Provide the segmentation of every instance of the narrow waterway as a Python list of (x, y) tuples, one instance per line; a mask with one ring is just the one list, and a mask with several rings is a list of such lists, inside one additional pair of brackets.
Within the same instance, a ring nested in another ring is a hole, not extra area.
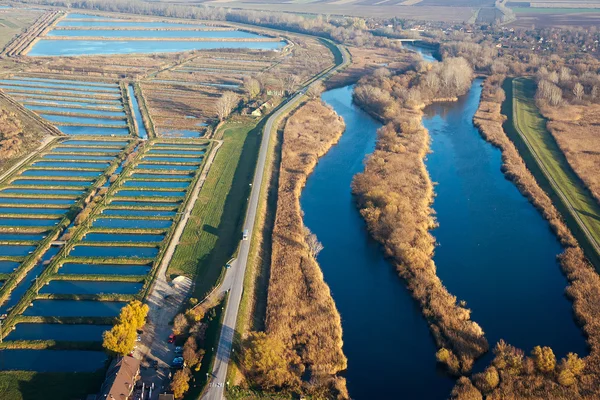
[(438, 243), (434, 259), (439, 276), (452, 294), (467, 302), (467, 306), (472, 309), (472, 318), (482, 326), (491, 347), (501, 339), (528, 352), (536, 345), (551, 346), (558, 357), (564, 357), (568, 352), (587, 353), (585, 339), (573, 319), (572, 303), (563, 295), (568, 282), (561, 272), (556, 257), (563, 249), (547, 223), (533, 206), (501, 172), (501, 152), (482, 139), (471, 121), (479, 105), (482, 80), (476, 79), (468, 94), (457, 102), (433, 105), (427, 108), (423, 124), (430, 131), (432, 152), (426, 162), (432, 181), (437, 182), (434, 206), (440, 227), (432, 231)]
[(352, 103), (352, 86), (325, 92), (322, 97), (346, 122), (346, 130), (341, 139), (321, 160), (308, 180), (301, 199), (305, 223), (318, 237), (325, 247), (318, 259), (342, 319), (344, 352), (348, 359), (347, 382), (351, 397), (355, 399), (397, 398), (400, 392), (403, 399), (446, 399), (454, 382), (436, 367), (435, 355), (436, 347), (421, 312), (392, 265), (385, 260), (379, 245), (370, 238), (363, 220), (356, 208), (350, 186), (353, 176), (364, 169), (363, 159), (374, 150), (377, 129), (381, 126)]

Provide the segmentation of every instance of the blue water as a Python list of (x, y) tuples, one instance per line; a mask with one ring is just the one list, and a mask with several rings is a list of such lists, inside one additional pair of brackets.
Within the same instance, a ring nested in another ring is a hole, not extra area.
[(100, 136), (129, 136), (129, 128), (116, 128), (100, 127), (78, 126), (61, 126), (57, 128), (63, 133), (69, 135), (77, 135)]
[(144, 283), (138, 282), (99, 281), (82, 281), (52, 280), (40, 289), (40, 293), (63, 294), (86, 294), (90, 295), (109, 294), (137, 294), (141, 289)]
[(145, 210), (111, 209), (107, 209), (102, 212), (103, 215), (111, 216), (115, 215), (126, 216), (131, 216), (154, 217), (170, 217), (175, 216), (176, 212), (168, 210)]
[(104, 105), (107, 107), (113, 107), (122, 108), (122, 101), (119, 99), (101, 99), (89, 97), (86, 97), (79, 92), (69, 96), (62, 93), (60, 94), (55, 94), (50, 92), (38, 93), (28, 92), (26, 91), (22, 92), (17, 90), (5, 89), (6, 92), (13, 93), (15, 97), (24, 98), (29, 102), (44, 100), (52, 101), (54, 103), (66, 101), (77, 103), (81, 103), (84, 105)]
[(105, 38), (120, 38), (124, 39), (131, 38), (205, 38), (218, 39), (222, 38), (235, 39), (259, 39), (263, 36), (243, 31), (210, 31), (188, 30), (147, 30), (120, 29), (108, 30), (104, 29), (88, 30), (79, 29), (77, 30), (54, 30), (45, 35), (50, 37), (54, 36), (65, 37), (82, 37), (98, 39)]
[(161, 220), (139, 219), (130, 219), (108, 218), (99, 218), (94, 221), (93, 226), (99, 228), (106, 228), (129, 229), (162, 229), (171, 227), (172, 221), (170, 220)]
[[(16, 207), (0, 207), (0, 213), (3, 214), (61, 214), (65, 213), (68, 209), (60, 208), (51, 208), (43, 207), (45, 208), (31, 207), (24, 207), (20, 208)], [(40, 198), (40, 202), (42, 203), (46, 200)]]
[[(159, 148), (173, 148), (178, 149), (182, 148), (180, 143), (170, 143), (160, 142), (152, 145), (152, 148), (156, 149)], [(189, 145), (191, 144), (186, 144), (186, 149), (191, 150), (200, 150), (205, 149), (209, 145), (198, 143), (200, 144)]]
[(75, 199), (60, 199), (37, 197), (33, 198), (19, 197), (0, 197), (0, 204), (41, 204), (39, 205), (48, 204), (61, 204), (70, 205), (75, 203)]
[(96, 146), (117, 147), (122, 148), (126, 146), (130, 142), (124, 141), (117, 141), (97, 140), (99, 141), (91, 140), (69, 140), (62, 142), (62, 145), (71, 146)]
[(193, 171), (198, 169), (198, 166), (194, 165), (184, 165), (162, 164), (155, 164), (139, 163), (136, 168), (143, 169), (163, 170), (182, 171)]
[(0, 226), (3, 227), (50, 227), (56, 225), (60, 221), (59, 219), (39, 218), (0, 218)]
[(20, 262), (3, 260), (0, 260), (0, 273), (12, 273), (20, 264)]
[[(46, 233), (0, 233), (0, 241), (27, 241), (29, 240), (34, 241), (38, 241), (46, 237)], [(0, 273), (4, 273), (1, 270)]]
[(114, 156), (100, 156), (84, 155), (62, 154), (48, 154), (44, 156), (43, 155), (42, 159), (49, 160), (79, 160), (86, 161), (84, 160), (91, 161), (112, 161), (114, 158)]
[(63, 186), (86, 187), (92, 183), (90, 181), (62, 180), (55, 180), (33, 179), (17, 179), (13, 181), (12, 180), (11, 184), (16, 185), (55, 186)]
[(116, 126), (122, 126), (122, 127), (126, 126), (126, 120), (118, 120), (98, 118), (86, 117), (71, 116), (63, 115), (41, 114), (43, 118), (56, 123), (85, 124), (99, 125)]
[(377, 130), (381, 125), (352, 104), (352, 86), (325, 92), (322, 97), (346, 122), (346, 130), (339, 142), (319, 162), (304, 188), (301, 199), (305, 223), (318, 237), (325, 247), (317, 257), (342, 319), (344, 352), (348, 359), (348, 370), (344, 373), (351, 397), (355, 399), (369, 399), (374, 398), (389, 399), (398, 398), (400, 392), (403, 399), (444, 399), (448, 397), (454, 382), (442, 372), (437, 371), (435, 358), (436, 346), (429, 332), (428, 325), (395, 269), (384, 257), (381, 249), (370, 237), (355, 204), (350, 185), (355, 174), (362, 171), (364, 158), (374, 150)]
[(469, 93), (458, 102), (429, 107), (423, 122), (432, 137), (432, 154), (427, 157), (427, 167), (434, 182), (438, 182), (434, 206), (439, 226), (433, 233), (438, 243), (434, 258), (439, 276), (452, 294), (466, 301), (472, 312), (472, 319), (479, 322), (492, 348), (500, 338), (528, 353), (535, 345), (551, 346), (558, 358), (570, 352), (587, 354), (585, 339), (573, 320), (572, 304), (563, 294), (568, 283), (560, 270), (556, 257), (563, 250), (547, 223), (533, 206), (501, 172), (501, 153), (482, 139), (471, 121), (478, 107), (481, 90), (481, 80), (476, 80)]
[(121, 117), (125, 118), (126, 116), (123, 111), (109, 111), (94, 109), (74, 108), (47, 106), (25, 105), (25, 107), (31, 110), (36, 111), (62, 112), (67, 113), (74, 114), (95, 115), (111, 117)]
[(114, 20), (113, 18), (95, 15), (83, 14), (74, 13), (70, 13), (63, 19), (65, 20), (78, 19), (90, 19), (109, 20)]
[(82, 190), (58, 189), (40, 189), (18, 188), (9, 188), (0, 190), (0, 194), (6, 194), (10, 193), (15, 194), (23, 194), (56, 195), (68, 195), (77, 196), (84, 192)]
[(85, 86), (108, 87), (113, 87), (116, 85), (113, 83), (91, 82), (76, 81), (64, 79), (54, 79), (42, 78), (23, 76), (16, 76), (13, 78), (23, 80), (40, 82), (43, 83), (55, 83), (72, 84), (73, 82), (77, 82), (77, 84)]
[(241, 48), (263, 50), (273, 50), (278, 49), (286, 45), (286, 42), (262, 42), (230, 41), (184, 41), (136, 40), (130, 41), (122, 40), (111, 40), (107, 41), (97, 40), (75, 40), (45, 39), (37, 42), (27, 54), (29, 56), (65, 56), (121, 54), (144, 53), (163, 53), (180, 52), (194, 50), (225, 49)]
[(121, 27), (148, 28), (201, 28), (207, 26), (200, 24), (172, 23), (162, 22), (133, 22), (122, 20), (100, 21), (74, 21), (64, 20), (55, 25), (58, 27), (81, 27), (85, 28), (98, 27), (112, 27), (116, 28)]
[(89, 171), (67, 170), (58, 170), (36, 169), (30, 169), (21, 173), (21, 176), (40, 176), (44, 177), (47, 176), (65, 176), (88, 177), (96, 177), (98, 176), (103, 172), (99, 171)]
[(110, 233), (90, 233), (86, 234), (82, 240), (83, 243), (88, 241), (93, 242), (160, 242), (164, 239), (165, 235), (159, 234), (120, 234), (112, 232)]
[(192, 175), (172, 174), (149, 174), (137, 173), (133, 173), (130, 178), (137, 179), (151, 179), (170, 180), (170, 179), (174, 180), (183, 179), (190, 180), (194, 177)]
[(189, 186), (190, 181), (158, 181), (136, 180), (127, 180), (123, 183), (123, 187), (130, 188), (147, 188), (151, 187), (160, 188), (185, 188)]
[(137, 247), (119, 246), (109, 245), (111, 247), (90, 245), (91, 246), (79, 246), (79, 245), (71, 249), (70, 256), (77, 257), (130, 257), (153, 258), (158, 254), (158, 247)]
[(35, 250), (36, 246), (26, 245), (0, 245), (0, 256), (26, 256), (31, 253)]
[(48, 104), (60, 106), (76, 106), (81, 112), (85, 112), (96, 109), (111, 110), (119, 111), (123, 109), (122, 108), (119, 103), (108, 103), (106, 104), (93, 101), (91, 102), (66, 101), (58, 100), (47, 100), (31, 98), (24, 98), (20, 101), (27, 105), (31, 105)]
[(138, 132), (138, 136), (143, 139), (148, 139), (148, 134), (144, 124), (143, 120), (137, 99), (135, 95), (135, 92), (132, 84), (128, 85), (128, 91), (132, 106), (133, 110), (134, 118), (135, 116)]
[(196, 150), (180, 150), (168, 149), (152, 148), (147, 151), (147, 154), (173, 155), (184, 155), (188, 156), (193, 155), (201, 155), (205, 154), (206, 150), (202, 149)]
[(203, 158), (201, 157), (197, 158), (189, 157), (175, 157), (155, 155), (144, 155), (142, 159), (146, 162), (168, 162), (185, 163), (189, 164), (192, 163), (196, 165), (200, 164)]
[(42, 372), (93, 372), (104, 367), (107, 361), (108, 356), (104, 352), (100, 351), (67, 350), (42, 350), (20, 349), (6, 349), (0, 351), (0, 370), (18, 370)]
[(119, 190), (113, 194), (116, 197), (182, 197), (185, 195), (185, 191), (157, 191), (151, 190), (140, 189), (136, 190)]
[(50, 261), (58, 252), (60, 248), (56, 246), (52, 246), (44, 252), (40, 259), (18, 283), (14, 289), (10, 293), (9, 297), (1, 305), (0, 310), (0, 314), (5, 314), (9, 312), (11, 308), (15, 306), (20, 300), (24, 293), (35, 284), (39, 284), (36, 279), (44, 270), (46, 268), (45, 263)]
[(18, 323), (15, 327), (3, 340), (45, 340), (68, 341), (102, 341), (102, 333), (111, 329), (113, 325), (90, 325), (68, 324), (38, 323)]
[(137, 200), (128, 201), (130, 200), (125, 201), (121, 200), (112, 200), (109, 204), (116, 206), (123, 206), (146, 207), (171, 207), (169, 208), (179, 207), (181, 203), (179, 202), (165, 202), (157, 201)]
[(62, 146), (58, 146), (52, 149), (53, 152), (65, 152), (72, 153), (76, 152), (85, 153), (90, 153), (115, 154), (119, 154), (119, 148), (110, 148), (81, 146), (81, 145), (77, 146), (67, 145), (63, 144)]
[(64, 300), (35, 300), (32, 306), (28, 307), (23, 314), (26, 316), (39, 316), (62, 317), (116, 317), (127, 302), (118, 301)]
[(121, 92), (117, 85), (109, 86), (94, 86), (91, 84), (80, 84), (76, 81), (71, 81), (71, 83), (67, 83), (65, 82), (61, 83), (42, 81), (33, 81), (22, 79), (0, 79), (0, 84), (23, 86), (31, 86), (39, 88), (41, 87), (48, 88), (53, 88), (57, 90), (84, 89), (83, 91), (89, 93), (98, 93), (102, 94), (107, 93), (117, 94)]
[(97, 96), (105, 97), (111, 99), (116, 99), (120, 97), (120, 94), (111, 92), (106, 92), (98, 93), (88, 90), (89, 91), (70, 89), (62, 89), (50, 87), (36, 86), (21, 86), (14, 84), (1, 84), (0, 87), (6, 88), (7, 91), (28, 92), (51, 92), (52, 95), (79, 96), (89, 97), (90, 96)]
[(58, 271), (59, 274), (71, 274), (94, 275), (144, 275), (148, 274), (151, 268), (151, 265), (139, 265), (117, 264), (96, 264), (74, 263), (65, 263)]

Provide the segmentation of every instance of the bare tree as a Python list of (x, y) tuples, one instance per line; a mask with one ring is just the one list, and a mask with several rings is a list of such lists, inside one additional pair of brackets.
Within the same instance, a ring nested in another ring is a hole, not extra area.
[(322, 94), (325, 89), (324, 84), (320, 81), (317, 82), (310, 85), (306, 93), (310, 98), (314, 99), (318, 98)]
[(285, 89), (288, 93), (294, 92), (294, 91), (300, 82), (300, 78), (295, 74), (288, 74), (284, 77), (284, 81)]
[(582, 100), (584, 93), (584, 87), (578, 81), (575, 86), (573, 90), (573, 92), (577, 100), (580, 101)]
[(230, 91), (226, 91), (216, 103), (215, 106), (217, 115), (220, 121), (222, 121), (228, 117), (237, 105), (239, 101), (238, 95)]
[(305, 241), (308, 247), (310, 254), (315, 259), (321, 251), (322, 251), (324, 247), (315, 234), (310, 231), (306, 226), (304, 229)]
[(259, 95), (261, 91), (261, 86), (260, 82), (256, 79), (251, 77), (247, 77), (245, 78), (244, 79), (243, 86), (250, 98), (252, 99)]

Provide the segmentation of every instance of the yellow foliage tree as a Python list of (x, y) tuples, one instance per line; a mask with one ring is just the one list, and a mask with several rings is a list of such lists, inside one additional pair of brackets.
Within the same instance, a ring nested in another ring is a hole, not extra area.
[(135, 344), (136, 336), (136, 332), (130, 325), (124, 324), (117, 324), (109, 331), (104, 332), (103, 337), (103, 347), (111, 353), (115, 355), (119, 355), (123, 356), (128, 354), (132, 351)]
[(574, 374), (568, 369), (563, 369), (565, 370), (561, 370), (558, 376), (558, 381), (560, 385), (565, 386), (570, 386), (574, 384), (576, 379)]
[(575, 376), (580, 376), (583, 371), (585, 367), (585, 361), (579, 358), (577, 354), (573, 353), (569, 353), (566, 359), (562, 359), (561, 364), (561, 370), (568, 370)]
[(288, 368), (286, 357), (287, 350), (284, 343), (279, 339), (273, 336), (268, 335), (263, 332), (254, 332), (249, 335), (245, 342), (242, 360), (242, 364), (248, 373), (252, 375), (257, 383), (265, 389), (271, 389), (286, 386), (295, 380)]
[(549, 373), (555, 370), (556, 364), (556, 358), (551, 348), (546, 346), (544, 347), (536, 346), (532, 352), (532, 356), (534, 360), (536, 366), (539, 371), (545, 373)]
[(170, 385), (174, 395), (177, 399), (183, 398), (184, 395), (189, 389), (190, 372), (188, 368), (184, 368), (179, 370), (174, 374), (173, 379)]
[(149, 309), (148, 305), (144, 304), (138, 300), (134, 300), (120, 310), (119, 322), (123, 324), (128, 324), (133, 326), (134, 330), (140, 329), (145, 325), (146, 319)]

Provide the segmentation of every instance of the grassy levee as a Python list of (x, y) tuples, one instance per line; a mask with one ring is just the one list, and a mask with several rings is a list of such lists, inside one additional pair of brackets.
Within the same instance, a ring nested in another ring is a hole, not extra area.
[(61, 350), (89, 350), (102, 351), (102, 343), (99, 341), (68, 341), (46, 340), (13, 340), (0, 343), (0, 349), (33, 349), (40, 350), (44, 349)]
[(243, 220), (257, 157), (262, 125), (251, 119), (244, 119), (240, 122), (229, 121), (220, 128), (223, 134), (224, 141), (215, 158), (183, 234), (167, 272), (170, 276), (183, 275), (190, 277), (195, 283), (192, 297), (203, 298), (214, 287), (226, 263), (235, 252), (240, 239)]
[(82, 398), (90, 393), (96, 393), (104, 380), (105, 370), (104, 369), (93, 373), (41, 373), (25, 371), (5, 371), (0, 374), (0, 391), (2, 399), (11, 400), (35, 400), (51, 398), (56, 399), (69, 399)]
[(546, 121), (541, 115), (535, 104), (535, 84), (532, 79), (524, 78), (519, 78), (512, 80), (508, 79), (504, 86), (507, 96), (502, 112), (509, 117), (503, 127), (518, 149), (525, 161), (528, 168), (534, 174), (540, 185), (551, 198), (580, 244), (588, 258), (595, 265), (596, 269), (600, 269), (600, 207), (595, 200), (585, 185), (572, 169), (553, 137), (546, 127)]
[(139, 108), (141, 113), (143, 122), (148, 133), (149, 138), (155, 138), (157, 137), (154, 124), (150, 115), (147, 104), (146, 100), (139, 82), (134, 82), (134, 93), (137, 99)]

